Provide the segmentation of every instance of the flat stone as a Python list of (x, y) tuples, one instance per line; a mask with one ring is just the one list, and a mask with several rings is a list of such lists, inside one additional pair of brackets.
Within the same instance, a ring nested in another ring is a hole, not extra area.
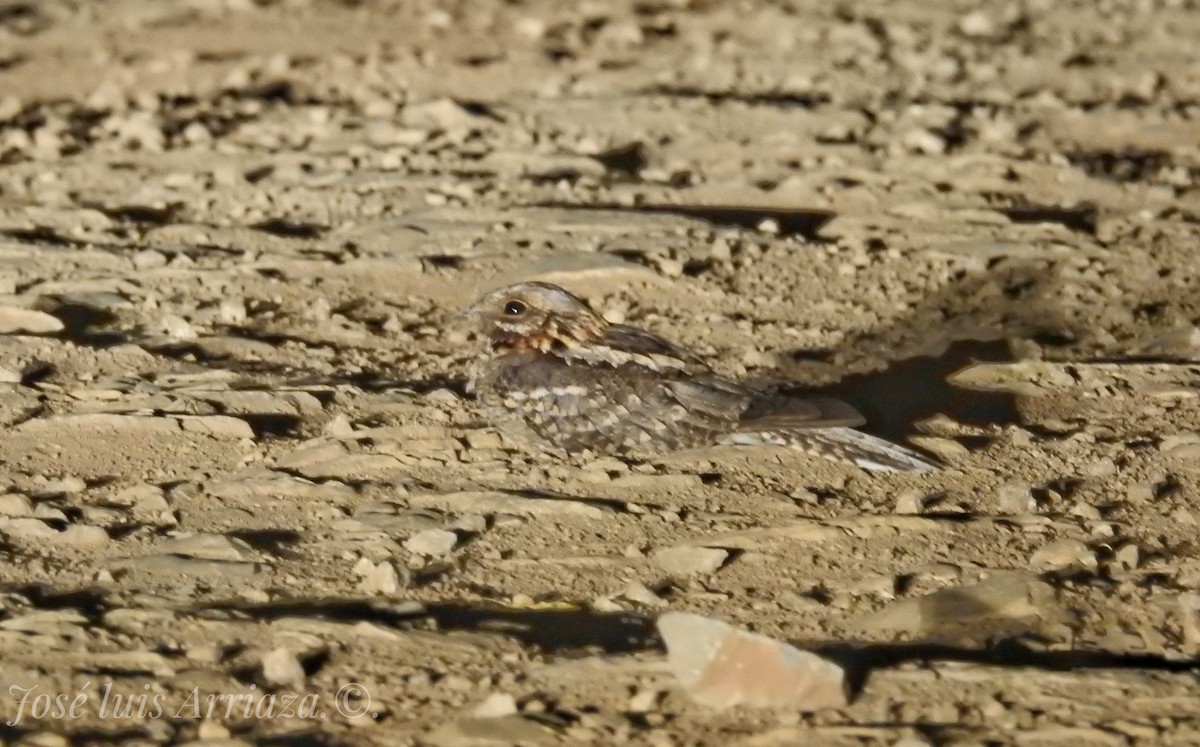
[(0, 621), (0, 630), (18, 631), (46, 635), (71, 635), (77, 633), (82, 633), (82, 627), (88, 624), (87, 618), (75, 610), (63, 609), (65, 610), (39, 610), (30, 612)]
[(46, 482), (41, 485), (36, 494), (42, 497), (55, 497), (79, 494), (87, 488), (87, 483), (82, 479), (77, 476), (71, 475), (59, 479)]
[(401, 112), (399, 118), (400, 123), (409, 127), (432, 130), (445, 130), (469, 126), (480, 121), (477, 117), (453, 100), (448, 98), (441, 98), (430, 101), (407, 105)]
[(628, 584), (620, 594), (621, 597), (630, 601), (652, 607), (662, 607), (668, 603), (645, 585), (645, 584), (635, 581)]
[(8, 306), (0, 306), (0, 334), (51, 334), (59, 332), (64, 329), (63, 323), (57, 318), (49, 314), (34, 310)]
[(611, 254), (584, 252), (574, 252), (554, 255), (535, 261), (511, 277), (506, 276), (505, 280), (538, 280), (560, 284), (569, 290), (586, 291), (596, 280), (617, 279), (626, 281), (641, 280), (648, 282), (659, 282), (660, 278), (654, 271)]
[(220, 415), (211, 415), (207, 416), (179, 416), (178, 421), (184, 431), (206, 434), (217, 438), (238, 439), (253, 439), (255, 435), (253, 430), (247, 421), (235, 417)]
[(336, 440), (320, 438), (302, 443), (295, 449), (279, 458), (276, 462), (277, 467), (288, 469), (299, 469), (312, 465), (319, 464), (340, 459), (348, 455), (349, 451), (346, 446)]
[(1177, 597), (1181, 621), (1184, 643), (1188, 650), (1193, 652), (1200, 651), (1200, 593), (1186, 592)]
[(705, 545), (754, 551), (762, 547), (764, 542), (783, 541), (806, 543), (820, 543), (839, 540), (849, 534), (861, 539), (877, 536), (893, 536), (897, 535), (916, 536), (947, 533), (951, 525), (946, 522), (922, 517), (898, 515), (860, 516), (826, 520), (806, 519), (792, 520), (778, 525), (721, 533), (686, 541), (687, 544)]
[(409, 536), (424, 530), (442, 528), (445, 518), (439, 513), (420, 509), (408, 510), (391, 501), (381, 501), (376, 503), (362, 505), (355, 510), (352, 520), (366, 528), (392, 534), (400, 534)]
[(1000, 511), (1005, 514), (1018, 515), (1033, 513), (1037, 507), (1037, 502), (1033, 495), (1031, 486), (1024, 483), (1007, 483), (997, 488), (997, 499)]
[(133, 510), (136, 515), (157, 517), (170, 512), (170, 505), (165, 496), (161, 491), (156, 494), (149, 494), (142, 498), (134, 505)]
[(21, 739), (21, 744), (25, 747), (70, 747), (70, 743), (65, 736), (49, 731), (33, 731)]
[(514, 715), (518, 712), (515, 698), (511, 694), (497, 692), (491, 694), (482, 702), (473, 708), (471, 713), (474, 718), (499, 718)]
[(170, 314), (163, 317), (159, 323), (159, 328), (164, 331), (169, 339), (175, 341), (188, 341), (195, 340), (199, 336), (196, 330), (188, 321), (177, 315)]
[(664, 692), (658, 689), (648, 688), (640, 690), (634, 695), (630, 699), (627, 706), (627, 710), (632, 713), (650, 713), (656, 710)]
[(508, 745), (559, 741), (554, 732), (538, 723), (519, 715), (511, 715), (497, 718), (466, 718), (444, 724), (425, 735), (421, 741), (436, 747), (484, 747), (490, 745)]
[(1005, 391), (1030, 397), (1045, 397), (1054, 387), (1046, 387), (1043, 376), (1048, 374), (1052, 377), (1060, 371), (1040, 362), (1034, 361), (1022, 361), (1017, 363), (978, 363), (972, 364), (948, 376), (947, 380), (954, 385), (964, 388), (985, 391)]
[(223, 560), (211, 560), (165, 554), (159, 554), (117, 559), (110, 564), (111, 568), (167, 575), (183, 575), (197, 577), (211, 583), (217, 579), (239, 579), (251, 576), (258, 572), (255, 563)]
[(278, 354), (276, 349), (268, 343), (262, 341), (228, 336), (216, 335), (198, 338), (193, 344), (207, 357), (218, 359), (225, 358), (250, 361), (261, 360), (269, 360)]
[(520, 516), (561, 515), (573, 515), (591, 518), (603, 518), (607, 512), (600, 507), (569, 498), (534, 498), (494, 491), (461, 491), (449, 493), (414, 494), (407, 497), (409, 504), (414, 507), (437, 508), (453, 512), (483, 514), (505, 513)]
[(235, 561), (245, 560), (243, 552), (234, 541), (223, 535), (207, 533), (196, 533), (194, 534), (177, 536), (164, 543), (161, 549), (166, 552), (185, 557), (206, 560)]
[(355, 430), (354, 426), (349, 419), (344, 413), (340, 413), (325, 424), (322, 428), (322, 433), (327, 436), (334, 438), (341, 439), (349, 438), (354, 436)]
[(630, 474), (617, 477), (610, 482), (613, 487), (659, 490), (697, 490), (701, 488), (703, 483), (699, 475), (691, 474), (668, 474), (662, 475)]
[(438, 455), (451, 454), (462, 447), (459, 441), (453, 438), (429, 438), (427, 439), (406, 439), (393, 443), (382, 442), (379, 447), (380, 451), (399, 456), (412, 455)]
[(503, 447), (504, 443), (503, 438), (497, 433), (489, 431), (477, 430), (472, 430), (465, 433), (465, 439), (470, 449), (498, 449)]
[(1166, 451), (1167, 455), (1172, 458), (1194, 461), (1200, 461), (1200, 443), (1182, 443), (1174, 446)]
[[(1051, 747), (1064, 744), (1085, 745), (1092, 747), (1124, 747), (1131, 742), (1125, 735), (1104, 729), (1085, 726), (1066, 726), (1051, 725), (1021, 732), (1014, 743), (1022, 747)], [(1158, 741), (1151, 737), (1151, 741)]]
[(167, 257), (163, 254), (149, 249), (134, 253), (130, 259), (135, 269), (140, 270), (147, 270), (165, 266), (168, 261)]
[(466, 514), (458, 518), (450, 525), (450, 529), (476, 534), (486, 531), (488, 524), (486, 517), (476, 514)]
[[(305, 476), (314, 479), (330, 478), (344, 481), (357, 480), (384, 480), (407, 475), (409, 471), (407, 465), (395, 456), (387, 454), (347, 454), (337, 458), (307, 463), (295, 469)], [(284, 466), (281, 460), (280, 466)]]
[(1064, 570), (1073, 568), (1083, 570), (1094, 570), (1099, 566), (1095, 553), (1091, 550), (1082, 541), (1071, 539), (1064, 539), (1052, 542), (1044, 546), (1032, 554), (1029, 561), (1031, 569), (1037, 571)]
[(70, 545), (80, 547), (97, 547), (109, 544), (110, 538), (108, 534), (102, 527), (85, 525), (72, 525), (55, 537), (56, 544)]
[(667, 646), (667, 665), (688, 695), (700, 705), (718, 709), (742, 706), (794, 709), (807, 712), (827, 708), (840, 708), (849, 704), (848, 687), (844, 671), (837, 665), (814, 654), (770, 638), (740, 630), (722, 621), (694, 614), (670, 612), (658, 617), (657, 628)]
[(33, 507), (29, 498), (18, 493), (6, 493), (0, 495), (0, 515), (5, 516), (30, 516), (33, 512)]
[(728, 550), (691, 546), (679, 546), (657, 550), (650, 557), (657, 566), (672, 576), (681, 577), (710, 574), (721, 568), (729, 556)]
[(310, 393), (302, 391), (219, 391), (221, 392), (198, 393), (197, 397), (219, 406), (221, 412), (232, 415), (245, 414), (263, 414), (296, 415), (319, 413), (323, 409), (319, 400)]
[(512, 214), (525, 222), (544, 227), (547, 231), (582, 234), (592, 236), (617, 236), (633, 234), (662, 233), (687, 230), (709, 225), (702, 219), (669, 213), (643, 212), (638, 214), (635, 220), (631, 220), (628, 210), (560, 207), (527, 207), (511, 210)]
[(38, 541), (57, 538), (58, 532), (52, 527), (40, 519), (32, 518), (2, 518), (0, 522), (0, 535), (12, 541), (22, 542)]
[(1115, 553), (1112, 561), (1111, 568), (1122, 570), (1134, 570), (1139, 566), (1140, 550), (1136, 544), (1131, 543), (1123, 546)]
[(107, 311), (132, 308), (134, 304), (130, 299), (118, 292), (99, 290), (56, 294), (54, 299), (58, 304), (74, 306), (82, 306), (89, 309), (100, 311)]
[(896, 514), (907, 515), (911, 515), (920, 514), (923, 509), (927, 497), (925, 492), (920, 490), (909, 490), (903, 492), (897, 497), (894, 510)]
[(353, 498), (357, 492), (351, 487), (335, 480), (318, 483), (301, 478), (276, 472), (269, 472), (241, 479), (237, 478), (212, 482), (205, 485), (205, 493), (220, 498), (258, 498), (283, 497), (308, 500), (324, 500), (338, 502)]
[(965, 35), (971, 37), (991, 37), (995, 32), (997, 26), (988, 14), (982, 11), (974, 11), (960, 18), (957, 25), (959, 30)]
[(1195, 361), (1200, 360), (1200, 327), (1179, 327), (1159, 334), (1151, 338), (1138, 352), (1145, 355), (1159, 357), (1176, 358), (1189, 361)]
[(83, 429), (105, 432), (120, 431), (127, 437), (131, 434), (146, 435), (174, 435), (179, 433), (180, 423), (174, 418), (99, 413), (93, 414), (65, 415), (34, 419), (21, 424), (15, 430), (23, 433), (38, 434), (57, 432), (68, 432), (77, 438), (78, 430)]
[(164, 679), (174, 676), (176, 671), (167, 657), (152, 651), (144, 650), (125, 650), (120, 652), (104, 653), (89, 653), (86, 657), (84, 666), (89, 668), (118, 670), (129, 673), (141, 673)]
[(112, 504), (127, 507), (132, 507), (150, 499), (163, 498), (163, 508), (167, 507), (163, 491), (160, 487), (150, 484), (139, 484), (123, 489), (109, 499)]
[(408, 585), (408, 575), (407, 571), (402, 575), (393, 562), (385, 560), (375, 565), (366, 560), (367, 568), (363, 568), (363, 577), (358, 587), (366, 593), (390, 595), (396, 593)]
[(434, 557), (444, 556), (452, 552), (458, 541), (458, 536), (453, 532), (441, 529), (426, 529), (415, 534), (404, 542), (404, 547), (415, 554)]
[(68, 520), (66, 515), (62, 510), (47, 503), (40, 503), (35, 507), (33, 516), (38, 519), (47, 520), (54, 520), (66, 522)]
[(305, 681), (305, 675), (303, 667), (295, 654), (286, 648), (278, 647), (262, 657), (261, 664), (263, 678), (268, 684), (287, 687), (296, 690), (302, 689)]
[(576, 178), (581, 176), (599, 178), (605, 176), (606, 170), (600, 162), (590, 157), (571, 154), (544, 154), (532, 152), (512, 151), (491, 151), (478, 162), (478, 167), (503, 176), (530, 176), (544, 178)]
[(117, 608), (105, 612), (103, 618), (105, 627), (107, 627), (129, 633), (140, 633), (150, 626), (173, 623), (178, 617), (173, 610), (149, 609)]
[(982, 632), (998, 628), (1007, 630), (1015, 627), (1039, 629), (1046, 623), (1056, 623), (1062, 619), (1062, 613), (1056, 601), (1053, 587), (1031, 574), (1017, 573), (1002, 573), (977, 584), (944, 588), (918, 598), (901, 600), (858, 621), (855, 626), (862, 630), (874, 633), (886, 631), (915, 634), (957, 634), (969, 629), (980, 628)]

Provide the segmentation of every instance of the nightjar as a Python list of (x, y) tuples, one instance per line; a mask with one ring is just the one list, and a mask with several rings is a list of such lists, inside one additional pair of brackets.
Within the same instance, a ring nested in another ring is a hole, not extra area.
[(864, 421), (852, 407), (835, 400), (805, 399), (769, 393), (719, 377), (696, 355), (644, 329), (608, 322), (580, 299), (556, 285), (526, 281), (486, 294), (463, 313), (483, 331), (489, 348), (473, 369), (471, 385), (486, 413), (502, 430), (517, 431), (563, 451), (645, 455), (717, 444), (782, 445), (881, 472), (924, 472), (938, 469), (938, 465), (911, 450), (853, 429)]

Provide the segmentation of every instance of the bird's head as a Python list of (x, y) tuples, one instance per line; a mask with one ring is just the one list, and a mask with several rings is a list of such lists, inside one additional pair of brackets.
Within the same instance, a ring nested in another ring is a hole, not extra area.
[(494, 350), (534, 351), (548, 352), (559, 346), (570, 347), (601, 337), (609, 324), (582, 300), (559, 286), (540, 282), (522, 282), (495, 290), (481, 297), (463, 312), (463, 316), (487, 336)]

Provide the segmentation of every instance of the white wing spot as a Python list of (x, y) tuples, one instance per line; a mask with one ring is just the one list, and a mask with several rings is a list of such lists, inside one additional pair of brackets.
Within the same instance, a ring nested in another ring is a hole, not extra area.
[(521, 394), (522, 399), (536, 399), (555, 398), (586, 395), (587, 391), (585, 387), (577, 385), (567, 385), (569, 386), (547, 387), (537, 387)]
[(585, 387), (577, 385), (568, 385), (570, 386), (556, 387), (551, 387), (550, 392), (556, 396), (581, 396), (586, 394), (587, 390)]

